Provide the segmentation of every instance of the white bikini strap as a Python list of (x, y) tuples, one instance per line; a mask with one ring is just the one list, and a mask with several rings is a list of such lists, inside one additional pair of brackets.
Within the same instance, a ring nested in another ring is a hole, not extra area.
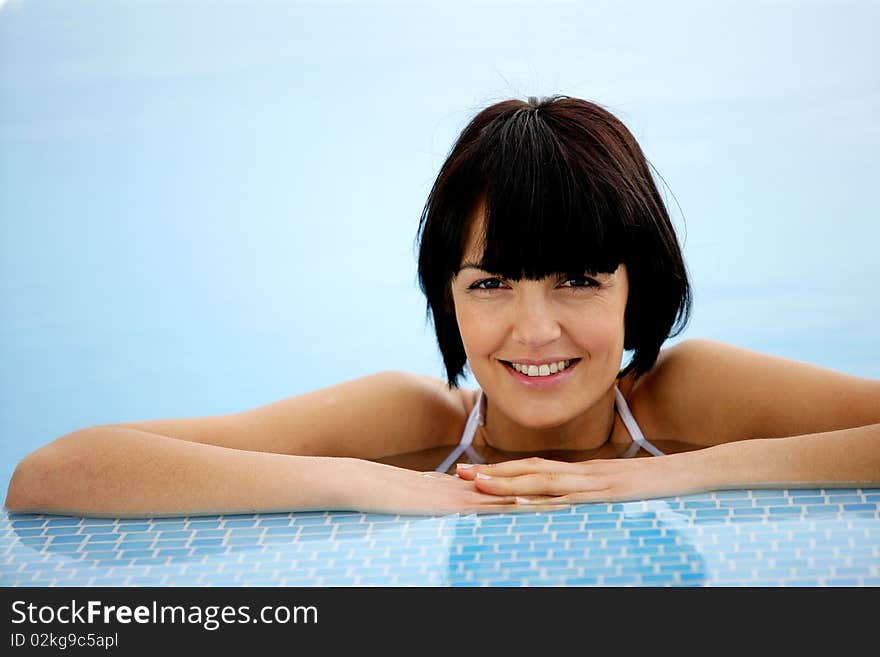
[(446, 472), (470, 446), (472, 442), (478, 426), (483, 425), (485, 421), (483, 412), (484, 394), (480, 388), (477, 402), (474, 406), (469, 416), (459, 444), (449, 455), (436, 469), (437, 472)]
[(663, 456), (663, 452), (658, 449), (645, 439), (632, 414), (622, 394), (615, 384), (615, 392), (617, 408), (630, 434), (633, 444), (623, 457), (628, 458), (635, 455), (636, 450), (639, 445), (654, 456)]

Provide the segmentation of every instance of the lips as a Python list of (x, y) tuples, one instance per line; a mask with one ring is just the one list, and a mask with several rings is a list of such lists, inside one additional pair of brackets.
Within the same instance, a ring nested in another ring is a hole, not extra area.
[(564, 369), (567, 369), (573, 366), (582, 359), (578, 358), (561, 358), (557, 360), (539, 362), (526, 360), (509, 361), (503, 360), (500, 361), (512, 369), (514, 362), (520, 365), (527, 365), (529, 366), (534, 365), (539, 367), (542, 365), (551, 365), (552, 363), (567, 362), (570, 364)]
[(568, 378), (581, 361), (581, 358), (572, 359), (570, 366), (561, 371), (547, 376), (529, 376), (520, 372), (513, 368), (512, 363), (505, 361), (499, 361), (504, 364), (505, 368), (514, 378), (518, 382), (527, 387), (540, 389), (557, 385)]

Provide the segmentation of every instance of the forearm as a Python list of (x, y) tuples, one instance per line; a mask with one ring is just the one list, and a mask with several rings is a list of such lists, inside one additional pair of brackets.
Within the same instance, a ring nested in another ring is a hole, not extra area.
[(339, 473), (354, 463), (352, 459), (288, 455), (240, 450), (176, 439), (126, 428), (96, 427), (71, 433), (26, 458), (17, 469), (10, 482), (6, 503), (10, 510), (33, 513), (54, 513), (105, 517), (227, 514), (346, 508), (348, 502), (342, 488), (346, 479)]
[(864, 426), (814, 434), (779, 438), (755, 439), (729, 443), (682, 455), (701, 462), (692, 464), (706, 474), (708, 487), (712, 489), (800, 487), (845, 488), (880, 487), (880, 424)]

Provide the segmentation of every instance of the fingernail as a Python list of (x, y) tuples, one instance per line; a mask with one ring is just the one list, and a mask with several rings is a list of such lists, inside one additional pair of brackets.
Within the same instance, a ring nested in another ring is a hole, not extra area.
[(476, 474), (476, 478), (481, 479), (490, 479), (491, 477), (485, 473), (479, 472)]
[(474, 464), (463, 463), (459, 463), (458, 465), (457, 463), (457, 468), (462, 469), (470, 469), (474, 467)]
[(533, 501), (529, 499), (524, 497), (516, 496), (515, 499), (516, 503), (521, 504), (531, 504), (534, 502)]

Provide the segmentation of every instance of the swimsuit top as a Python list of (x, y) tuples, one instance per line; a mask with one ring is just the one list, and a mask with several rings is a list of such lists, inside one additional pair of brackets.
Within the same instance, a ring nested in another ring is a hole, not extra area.
[[(436, 468), (436, 472), (446, 472), (458, 459), (466, 451), (472, 462), (477, 463), (484, 462), (471, 446), (472, 441), (478, 427), (484, 425), (485, 421), (483, 411), (485, 404), (485, 397), (481, 388), (477, 400), (468, 418), (459, 443), (442, 463)], [(620, 458), (631, 458), (637, 453), (640, 447), (655, 456), (662, 456), (663, 452), (650, 443), (644, 436), (634, 418), (623, 396), (615, 384), (616, 408), (622, 419), (633, 441), (629, 449)]]

